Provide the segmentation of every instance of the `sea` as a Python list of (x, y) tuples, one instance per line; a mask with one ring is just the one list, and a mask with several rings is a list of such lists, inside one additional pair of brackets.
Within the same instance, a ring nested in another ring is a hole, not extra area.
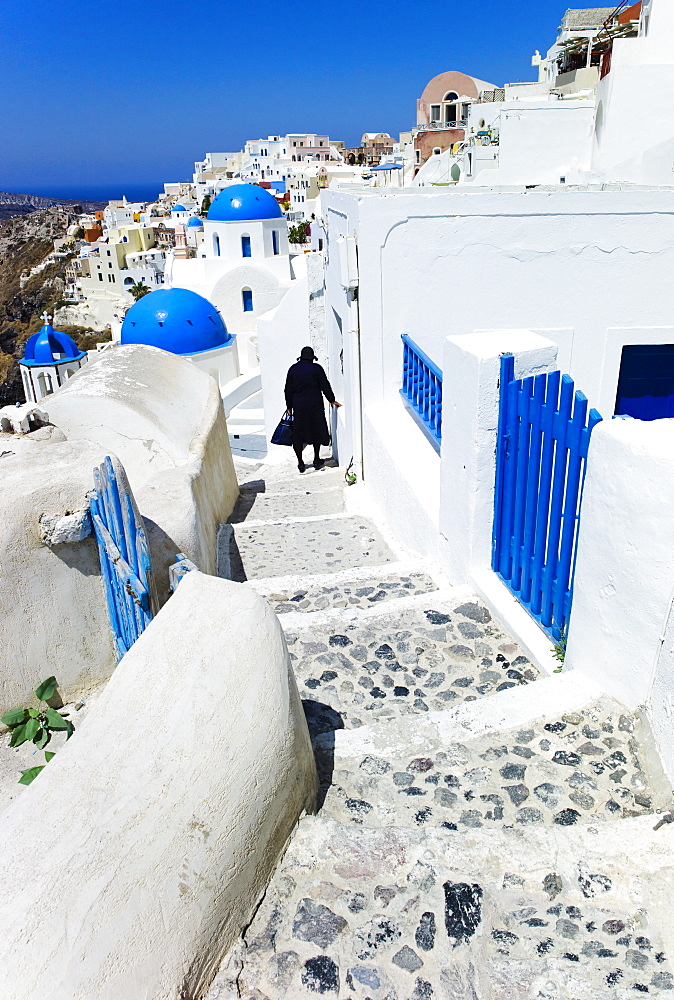
[(100, 185), (81, 184), (76, 186), (66, 185), (30, 186), (30, 194), (48, 197), (87, 201), (95, 201), (106, 202), (110, 200), (120, 200), (125, 196), (128, 202), (150, 202), (156, 200), (160, 192), (163, 193), (164, 187), (163, 182), (151, 183), (129, 183), (122, 182)]

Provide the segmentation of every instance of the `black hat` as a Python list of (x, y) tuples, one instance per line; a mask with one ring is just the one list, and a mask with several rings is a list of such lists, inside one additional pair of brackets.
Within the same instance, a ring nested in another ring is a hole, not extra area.
[(311, 346), (306, 347), (302, 348), (299, 360), (306, 361), (312, 361), (316, 360), (316, 356)]

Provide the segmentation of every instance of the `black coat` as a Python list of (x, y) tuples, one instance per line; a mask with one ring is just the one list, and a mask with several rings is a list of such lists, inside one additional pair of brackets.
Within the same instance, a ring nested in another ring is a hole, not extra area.
[(286, 407), (293, 413), (293, 444), (306, 445), (329, 445), (330, 437), (325, 416), (323, 396), (332, 404), (335, 400), (335, 396), (322, 366), (314, 362), (300, 361), (289, 367), (285, 388)]

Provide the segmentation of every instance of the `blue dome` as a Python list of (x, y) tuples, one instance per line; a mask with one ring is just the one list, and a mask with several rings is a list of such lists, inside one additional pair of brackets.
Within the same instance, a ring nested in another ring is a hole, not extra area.
[(38, 333), (32, 335), (25, 344), (24, 355), (20, 362), (25, 365), (36, 366), (50, 365), (69, 361), (80, 360), (86, 356), (86, 352), (80, 351), (73, 339), (64, 332), (55, 330), (49, 323), (45, 323)]
[(138, 344), (157, 347), (179, 355), (191, 355), (225, 346), (234, 339), (228, 332), (219, 312), (208, 300), (192, 291), (181, 288), (158, 289), (140, 298), (127, 312), (122, 325), (121, 345)]
[(177, 204), (179, 205), (175, 205), (172, 209), (173, 212), (177, 212), (180, 211), (185, 212), (188, 210), (181, 204)]
[(197, 228), (203, 228), (203, 222), (201, 218), (194, 216), (189, 219), (188, 223), (188, 227)]
[(234, 221), (253, 221), (267, 219), (273, 219), (282, 217), (282, 211), (275, 198), (265, 189), (253, 184), (237, 184), (226, 188), (220, 192), (211, 205), (207, 217), (209, 221), (225, 222)]

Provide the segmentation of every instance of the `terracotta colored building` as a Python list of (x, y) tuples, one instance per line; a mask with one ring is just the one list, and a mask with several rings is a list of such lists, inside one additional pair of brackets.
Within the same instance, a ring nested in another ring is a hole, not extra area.
[(455, 143), (466, 138), (463, 124), (467, 119), (471, 103), (476, 102), (484, 91), (495, 91), (494, 85), (457, 71), (449, 71), (437, 75), (428, 82), (421, 96), (417, 101), (417, 126), (415, 130), (414, 145), (416, 162), (419, 167), (435, 152), (443, 152)]

